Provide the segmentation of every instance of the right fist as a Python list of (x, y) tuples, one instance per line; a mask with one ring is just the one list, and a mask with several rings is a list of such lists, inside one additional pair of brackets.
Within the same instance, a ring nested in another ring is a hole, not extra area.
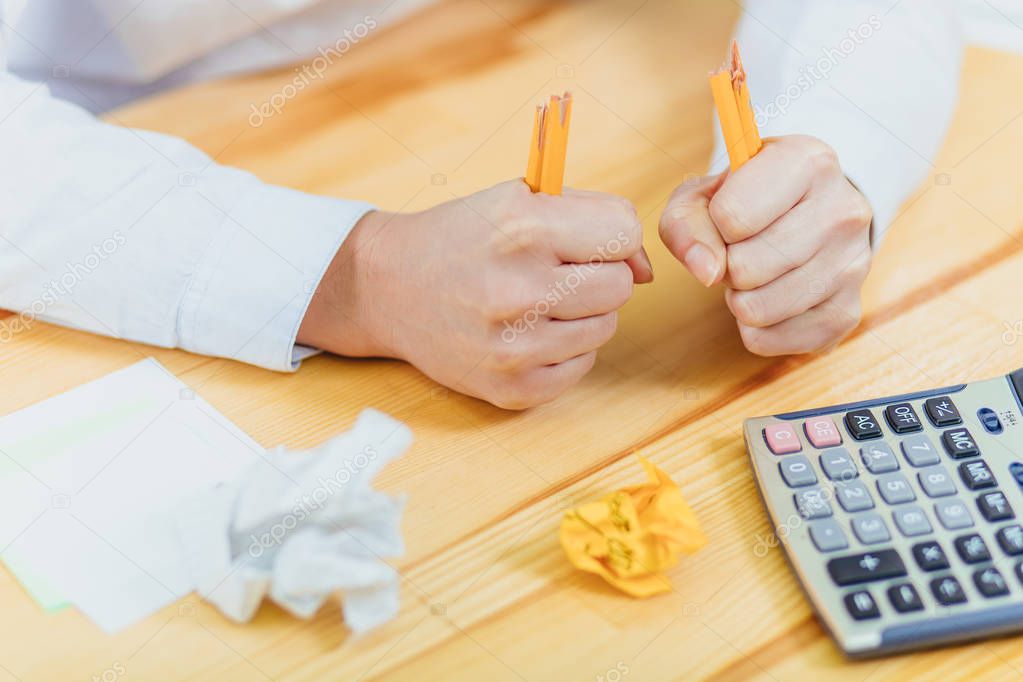
[(652, 270), (642, 246), (642, 229), (632, 204), (616, 196), (566, 189), (561, 197), (533, 193), (518, 179), (416, 214), (367, 214), (346, 241), (316, 293), (298, 340), (345, 355), (401, 357), (444, 385), (508, 409), (521, 409), (550, 401), (580, 380), (594, 366), (595, 352), (615, 334), (618, 310), (631, 296), (633, 284), (652, 281)]

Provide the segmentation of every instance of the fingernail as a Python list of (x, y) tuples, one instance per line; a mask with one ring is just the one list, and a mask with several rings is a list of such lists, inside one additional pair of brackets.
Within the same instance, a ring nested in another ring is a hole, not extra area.
[(654, 281), (654, 274), (653, 267), (645, 248), (641, 248), (639, 255), (640, 262), (645, 266), (647, 276), (643, 279), (642, 283), (648, 283)]
[(694, 276), (706, 287), (713, 285), (718, 275), (719, 267), (712, 251), (700, 242), (696, 242), (687, 251), (684, 259), (684, 263)]

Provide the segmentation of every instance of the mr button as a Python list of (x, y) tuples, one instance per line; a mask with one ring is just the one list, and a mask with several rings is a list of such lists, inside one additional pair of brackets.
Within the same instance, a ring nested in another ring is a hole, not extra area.
[(852, 410), (846, 414), (844, 420), (847, 428), (855, 440), (864, 440), (872, 438), (880, 437), (882, 433), (881, 429), (874, 416), (869, 409)]

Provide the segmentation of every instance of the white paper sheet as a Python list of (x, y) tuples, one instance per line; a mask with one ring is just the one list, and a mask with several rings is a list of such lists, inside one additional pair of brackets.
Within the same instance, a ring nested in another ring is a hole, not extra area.
[(232, 477), (253, 461), (263, 461), (264, 450), (155, 361), (147, 360), (0, 419), (0, 555), (31, 593), (45, 592), (50, 600), (42, 606), (53, 609), (54, 594), (62, 596), (109, 633), (124, 627), (193, 591), (192, 583), (182, 562), (167, 559), (178, 555), (172, 519), (174, 501)]

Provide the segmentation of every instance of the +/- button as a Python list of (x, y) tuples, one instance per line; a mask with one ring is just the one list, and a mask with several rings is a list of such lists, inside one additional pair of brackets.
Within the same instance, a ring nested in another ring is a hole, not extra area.
[(962, 422), (960, 414), (957, 408), (950, 398), (946, 396), (942, 396), (928, 399), (925, 403), (924, 406), (928, 416), (934, 425), (940, 427), (958, 424)]

